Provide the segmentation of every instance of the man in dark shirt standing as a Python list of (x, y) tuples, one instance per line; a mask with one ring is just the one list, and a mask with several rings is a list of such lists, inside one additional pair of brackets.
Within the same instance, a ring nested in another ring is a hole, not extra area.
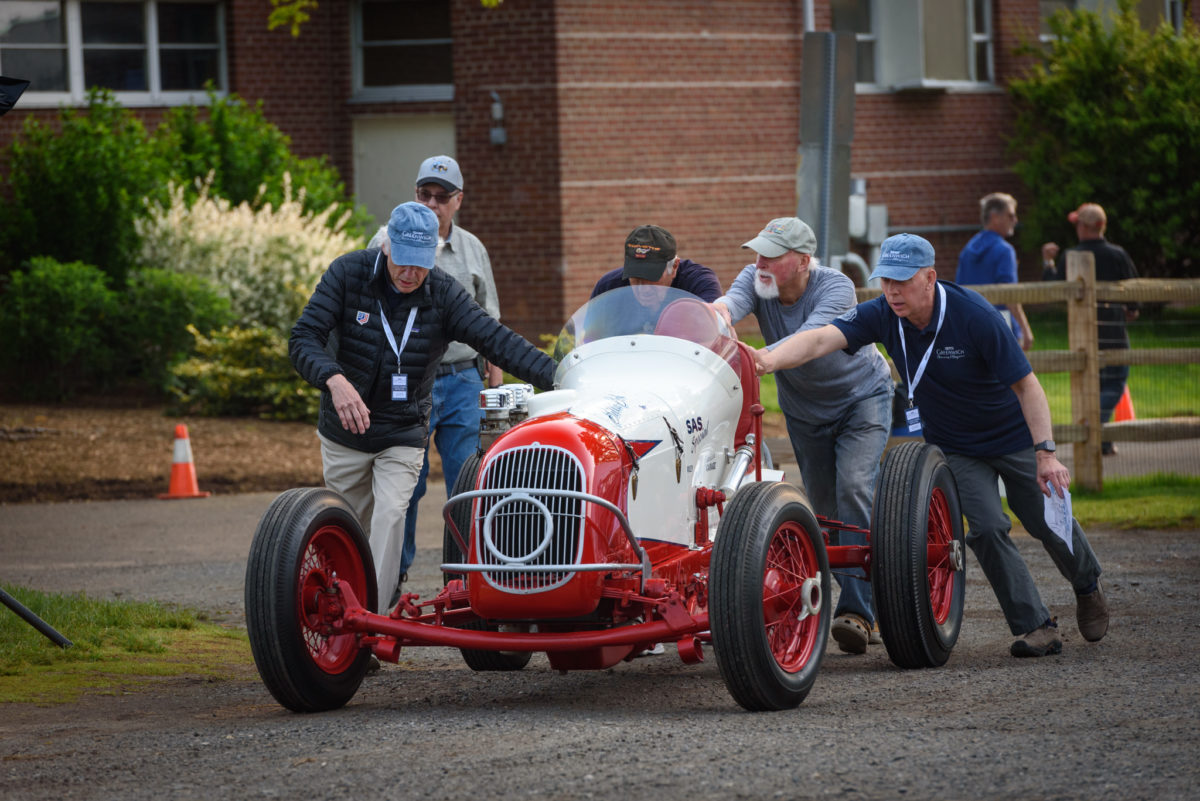
[[(1096, 281), (1117, 281), (1139, 277), (1129, 254), (1122, 248), (1107, 241), (1104, 236), (1107, 222), (1104, 209), (1096, 203), (1085, 203), (1068, 215), (1068, 219), (1075, 227), (1079, 244), (1070, 250), (1091, 252), (1095, 258)], [(1138, 317), (1138, 304), (1099, 302), (1097, 308), (1098, 330), (1098, 348), (1103, 349), (1130, 349), (1130, 344), (1125, 324)], [(1107, 423), (1125, 390), (1129, 372), (1129, 365), (1109, 365), (1100, 369), (1100, 393), (1101, 423)], [(1065, 280), (1064, 259), (1057, 244), (1049, 241), (1041, 247), (1044, 266), (1043, 280)], [(1105, 456), (1117, 453), (1115, 445), (1105, 441), (1102, 446)]]
[(909, 431), (942, 448), (954, 477), (969, 531), (965, 538), (993, 589), (1012, 632), (1018, 636), (1009, 649), (1014, 657), (1035, 657), (1061, 653), (1062, 639), (1023, 559), (1010, 536), (1011, 520), (1002, 507), (998, 481), (1003, 481), (1009, 506), (1031, 536), (1039, 540), (1076, 595), (1076, 617), (1080, 633), (1087, 641), (1098, 641), (1108, 632), (1109, 610), (1099, 582), (1101, 569), (1081, 527), (1073, 517), (1069, 532), (1055, 532), (1046, 521), (1044, 498), (1068, 489), (1071, 474), (1057, 458), (1047, 398), (1027, 359), (1000, 314), (977, 292), (937, 278), (934, 249), (926, 239), (910, 234), (900, 234), (884, 240), (872, 279), (880, 279), (884, 295), (859, 304), (825, 326), (798, 332), (770, 349), (755, 351), (758, 374), (794, 367), (833, 352), (884, 344), (902, 376), (909, 403)]

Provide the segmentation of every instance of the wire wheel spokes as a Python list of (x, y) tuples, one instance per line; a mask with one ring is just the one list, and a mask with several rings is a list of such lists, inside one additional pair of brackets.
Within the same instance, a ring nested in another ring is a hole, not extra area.
[(334, 601), (342, 602), (342, 597), (333, 591), (333, 581), (348, 582), (358, 599), (365, 599), (367, 583), (364, 569), (348, 531), (336, 526), (325, 526), (316, 531), (309, 540), (300, 564), (298, 588), (299, 600), (297, 608), (302, 637), (310, 657), (321, 670), (336, 674), (346, 669), (357, 657), (359, 648), (356, 634), (335, 634), (326, 618)]
[(768, 547), (763, 582), (763, 611), (769, 647), (780, 668), (792, 674), (803, 668), (813, 654), (820, 629), (820, 607), (822, 602), (819, 565), (816, 553), (804, 528), (794, 522), (786, 522), (777, 528)]

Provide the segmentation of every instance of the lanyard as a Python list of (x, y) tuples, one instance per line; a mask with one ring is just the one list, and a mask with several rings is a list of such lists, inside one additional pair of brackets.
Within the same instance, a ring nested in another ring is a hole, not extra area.
[(400, 371), (400, 355), (406, 346), (408, 340), (412, 329), (417, 311), (417, 306), (414, 305), (410, 310), (399, 347), (397, 345), (395, 337), (384, 311), (383, 305), (380, 301), (381, 321), (389, 344), (396, 356), (397, 362), (397, 370)]
[(900, 318), (896, 318), (904, 359), (905, 373), (909, 408), (913, 408), (913, 394), (916, 386), (922, 378), (944, 320), (946, 309), (946, 294), (943, 286), (939, 282), (937, 286), (941, 305), (934, 337), (922, 358), (914, 377), (909, 375), (907, 352), (905, 338)]

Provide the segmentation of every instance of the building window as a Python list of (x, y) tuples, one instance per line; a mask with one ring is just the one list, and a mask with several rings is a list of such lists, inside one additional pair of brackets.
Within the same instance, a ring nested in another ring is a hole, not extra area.
[(82, 104), (88, 89), (98, 87), (113, 90), (118, 101), (127, 106), (174, 105), (200, 102), (206, 99), (205, 84), (210, 81), (220, 92), (226, 88), (223, 5), (215, 1), (137, 0), (94, 2), (87, 0), (20, 0), (0, 3), (0, 71), (9, 76), (32, 81), (22, 100), (22, 106), (53, 106), (63, 103)]
[[(858, 7), (859, 11), (849, 16), (862, 28), (871, 32), (866, 38), (873, 63), (874, 84), (883, 90), (944, 89), (974, 89), (994, 82), (994, 47), (991, 0), (890, 0), (884, 2), (837, 0), (844, 9)], [(860, 61), (859, 72), (861, 84), (868, 70)]]
[(449, 100), (453, 98), (452, 44), (449, 0), (359, 0), (355, 7), (355, 101)]
[(835, 0), (831, 7), (833, 32), (854, 32), (856, 40), (856, 82), (860, 84), (876, 84), (875, 47), (876, 38), (872, 22), (873, 18), (872, 9), (873, 0)]

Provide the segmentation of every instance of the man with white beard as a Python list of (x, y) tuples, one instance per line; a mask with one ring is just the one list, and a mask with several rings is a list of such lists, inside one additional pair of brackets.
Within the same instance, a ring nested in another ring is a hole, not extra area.
[[(795, 368), (776, 372), (779, 402), (807, 494), (817, 514), (865, 529), (869, 526), (880, 459), (891, 430), (893, 382), (885, 360), (876, 348), (861, 348), (852, 355), (840, 350)], [(755, 263), (744, 267), (725, 295), (714, 301), (714, 308), (732, 325), (753, 312), (768, 348), (799, 331), (820, 327), (857, 305), (853, 282), (839, 271), (820, 266), (813, 255), (817, 242), (812, 229), (797, 217), (773, 219), (755, 238), (741, 246), (758, 254)], [(864, 654), (869, 642), (879, 642), (873, 634), (874, 616), (870, 583), (862, 569), (836, 576), (841, 588), (831, 632), (842, 652)], [(865, 545), (866, 535), (838, 531), (835, 545)]]

